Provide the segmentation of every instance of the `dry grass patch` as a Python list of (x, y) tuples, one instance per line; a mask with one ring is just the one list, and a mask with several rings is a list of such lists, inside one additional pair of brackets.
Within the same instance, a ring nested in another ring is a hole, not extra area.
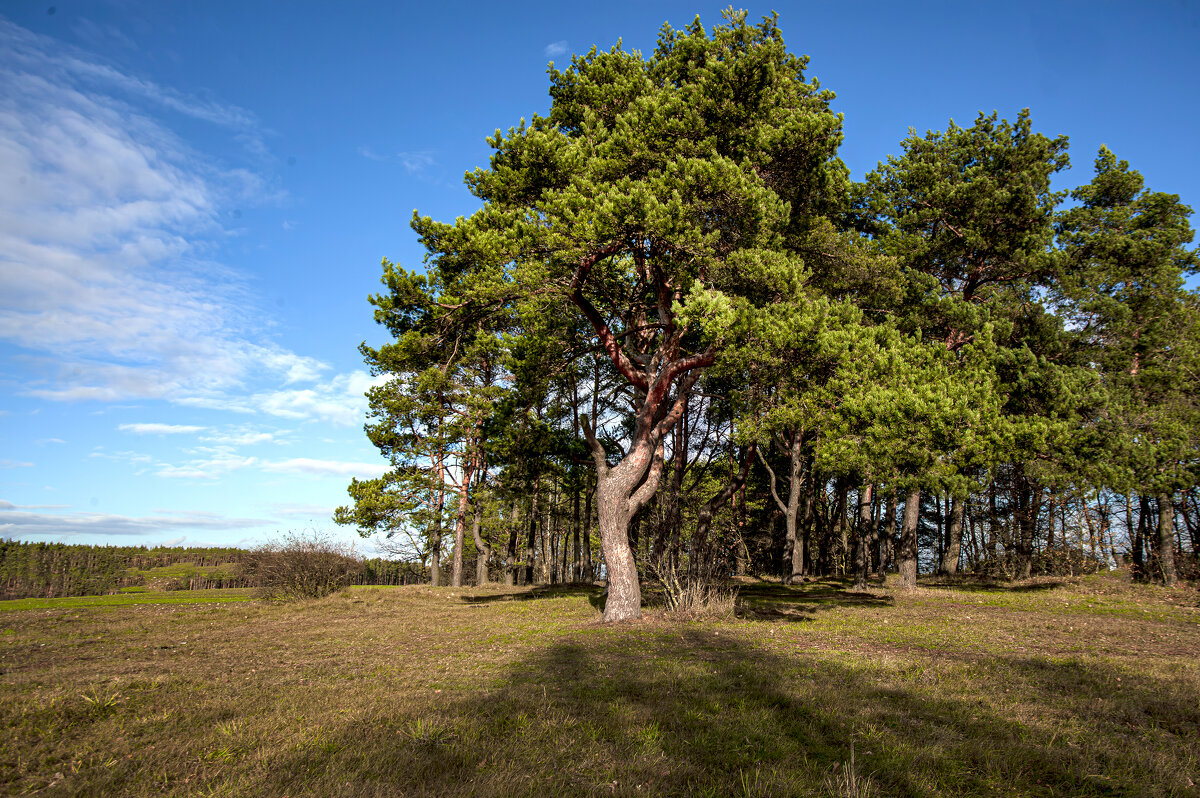
[(933, 586), (911, 595), (882, 588), (855, 594), (829, 582), (792, 587), (742, 585), (738, 618), (678, 621), (661, 612), (618, 627), (599, 624), (596, 589), (352, 588), (323, 599), (292, 604), (148, 605), (11, 612), (0, 617), (0, 793), (54, 795), (802, 795), (851, 794), (902, 795), (1195, 795), (1200, 748), (1200, 635), (1194, 591), (1164, 592), (1080, 580), (1034, 591)]

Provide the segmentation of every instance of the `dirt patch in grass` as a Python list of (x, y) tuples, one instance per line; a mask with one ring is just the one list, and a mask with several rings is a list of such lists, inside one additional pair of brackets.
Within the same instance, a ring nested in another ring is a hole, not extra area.
[(1076, 579), (1039, 590), (932, 586), (911, 593), (880, 587), (855, 595), (834, 581), (800, 586), (743, 585), (737, 620), (680, 622), (652, 609), (641, 623), (600, 625), (594, 588), (449, 590), (422, 587), (352, 589), (318, 601), (290, 604), (133, 605), (10, 612), (0, 618), (0, 793), (54, 795), (828, 795), (855, 750), (855, 769), (881, 795), (1195, 795), (1200, 748), (1200, 627), (1194, 591), (1161, 591)]

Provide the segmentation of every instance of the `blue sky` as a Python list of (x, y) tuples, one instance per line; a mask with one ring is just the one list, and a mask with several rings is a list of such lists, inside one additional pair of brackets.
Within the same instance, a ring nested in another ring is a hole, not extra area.
[[(361, 341), (381, 343), (365, 296), (377, 290), (382, 257), (415, 266), (423, 256), (408, 225), (413, 209), (446, 220), (478, 207), (462, 184), (462, 172), (487, 163), (486, 135), (548, 109), (546, 66), (595, 45), (651, 51), (661, 23), (718, 22), (720, 8), (672, 2), (458, 4), (120, 0), (11, 0), (0, 7), (0, 538), (110, 544), (250, 545), (284, 531), (317, 528), (355, 539), (328, 519), (351, 477), (379, 474), (384, 465), (361, 431), (369, 377), (356, 350)], [(857, 178), (896, 149), (908, 130), (944, 129), (949, 118), (968, 126), (980, 110), (1011, 118), (1029, 106), (1036, 130), (1070, 136), (1073, 170), (1057, 178), (1058, 189), (1087, 182), (1101, 142), (1145, 174), (1148, 186), (1199, 204), (1200, 3), (1156, 0), (1138, 3), (792, 3), (748, 6), (754, 19), (776, 9), (789, 48), (812, 57), (809, 74), (839, 95), (834, 105), (846, 118), (842, 156)]]

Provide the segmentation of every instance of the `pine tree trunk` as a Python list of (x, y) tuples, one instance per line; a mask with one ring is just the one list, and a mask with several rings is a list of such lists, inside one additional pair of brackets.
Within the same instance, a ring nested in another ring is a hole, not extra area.
[[(640, 456), (647, 457), (648, 453), (630, 453), (622, 463), (603, 474), (598, 474), (596, 495), (600, 533), (607, 578), (607, 595), (603, 616), (605, 623), (640, 618), (641, 595), (636, 563), (629, 536), (631, 519), (636, 510), (630, 507), (630, 499), (638, 486), (634, 479), (641, 476), (631, 459)], [(630, 467), (622, 468), (629, 461)]]
[(451, 587), (462, 588), (465, 540), (468, 507), (470, 503), (469, 488), (474, 472), (474, 464), (472, 460), (469, 465), (463, 469), (460, 479), (458, 502), (455, 525), (454, 551), (452, 561)]
[(581, 527), (582, 523), (581, 512), (581, 487), (576, 479), (573, 483), (572, 498), (572, 523), (573, 553), (570, 580), (573, 584), (582, 581), (583, 569), (583, 564), (581, 546)]
[(592, 509), (594, 490), (590, 485), (585, 494), (585, 500), (584, 521), (582, 529), (582, 557), (581, 574), (583, 579), (589, 583), (596, 579), (592, 561), (591, 536), (593, 514)]
[[(708, 539), (713, 519), (716, 513), (729, 502), (736, 492), (745, 482), (755, 451), (753, 443), (748, 449), (742, 451), (739, 470), (731, 473), (726, 483), (698, 511), (696, 528), (693, 547), (693, 552), (703, 552), (709, 550)], [(692, 574), (699, 576), (706, 572), (697, 562)], [(740, 543), (736, 557), (741, 561)]]
[(873, 486), (869, 483), (861, 486), (859, 490), (858, 509), (855, 539), (855, 574), (854, 589), (864, 591), (867, 587), (867, 582), (869, 563), (869, 554), (870, 532), (872, 524), (872, 504)]
[(910, 492), (906, 497), (901, 532), (899, 559), (899, 568), (905, 589), (915, 589), (917, 585), (918, 562), (917, 534), (920, 515), (920, 503), (921, 491), (917, 489)]
[(942, 573), (952, 575), (957, 574), (961, 554), (962, 534), (964, 511), (964, 501), (951, 496), (951, 503), (947, 528), (947, 542), (941, 565)]
[(1169, 494), (1161, 494), (1157, 497), (1158, 513), (1158, 554), (1159, 566), (1165, 586), (1174, 587), (1177, 582), (1175, 559), (1174, 508)]
[(532, 488), (530, 516), (527, 529), (524, 571), (522, 585), (534, 585), (535, 577), (534, 571), (536, 555), (536, 549), (540, 476), (534, 480)]
[(481, 586), (487, 584), (489, 580), (488, 564), (490, 549), (483, 539), (481, 534), (482, 508), (477, 496), (475, 504), (472, 527), (472, 534), (476, 549), (476, 585)]
[(894, 550), (895, 544), (897, 499), (895, 487), (888, 492), (883, 529), (883, 550), (881, 554), (881, 571), (891, 570), (895, 563), (895, 555)]
[(518, 508), (518, 501), (514, 499), (510, 517), (509, 536), (506, 554), (504, 584), (508, 586), (514, 586), (517, 580), (518, 561), (517, 556), (518, 539), (520, 527)]
[(1015, 579), (1026, 580), (1032, 576), (1032, 564), (1034, 529), (1036, 524), (1037, 513), (1034, 497), (1038, 492), (1028, 482), (1021, 473), (1014, 480), (1014, 490), (1016, 494), (1017, 511), (1014, 519), (1017, 533), (1016, 538), (1016, 548)]
[[(1149, 498), (1145, 496), (1139, 496), (1139, 509), (1135, 532), (1132, 540), (1133, 576), (1134, 580), (1143, 580), (1147, 578), (1147, 572), (1145, 558), (1146, 539), (1148, 535), (1148, 524), (1150, 512)], [(1127, 506), (1127, 515), (1131, 515), (1132, 511)]]
[(803, 481), (802, 435), (794, 433), (789, 444), (789, 480), (788, 497), (786, 501), (782, 500), (777, 491), (776, 474), (760, 451), (760, 458), (769, 475), (771, 494), (785, 520), (785, 540), (783, 585), (795, 584), (803, 581), (805, 569), (805, 535), (798, 529), (800, 500), (805, 491)]
[(835, 482), (836, 497), (835, 516), (835, 531), (840, 548), (839, 567), (839, 576), (846, 576), (851, 566), (850, 560), (852, 555), (849, 543), (847, 516), (847, 503), (849, 488), (848, 480), (840, 476)]

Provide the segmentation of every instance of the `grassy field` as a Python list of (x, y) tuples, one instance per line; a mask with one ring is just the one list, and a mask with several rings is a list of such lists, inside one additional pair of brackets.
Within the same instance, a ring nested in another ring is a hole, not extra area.
[(773, 796), (802, 795), (1200, 795), (1200, 596), (1195, 589), (1136, 588), (1109, 576), (1005, 586), (929, 584), (909, 595), (885, 585), (858, 594), (830, 581), (789, 588), (763, 583), (743, 585), (737, 618), (682, 621), (652, 610), (639, 622), (610, 627), (599, 624), (597, 590), (362, 588), (307, 603), (112, 604), (45, 604), (0, 615), (0, 794), (133, 796), (650, 795)]
[(125, 590), (118, 594), (56, 598), (30, 598), (0, 601), (0, 612), (20, 611), (37, 609), (60, 610), (90, 607), (110, 607), (146, 604), (205, 604), (248, 601), (255, 592), (253, 588), (240, 588), (185, 591), (147, 591), (141, 588)]

